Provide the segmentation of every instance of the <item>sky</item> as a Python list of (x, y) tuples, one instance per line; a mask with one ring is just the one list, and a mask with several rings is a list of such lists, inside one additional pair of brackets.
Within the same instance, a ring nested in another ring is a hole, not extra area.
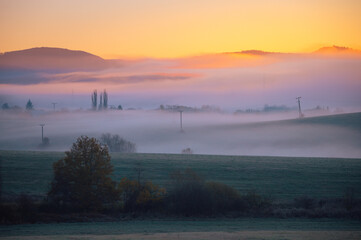
[[(251, 108), (262, 109), (265, 104), (296, 107), (296, 97), (302, 96), (303, 106), (310, 108), (321, 106), (334, 109), (348, 107), (360, 109), (361, 105), (361, 51), (361, 10), (361, 0), (209, 0), (134, 0), (130, 1), (106, 0), (99, 1), (91, 0), (0, 0), (0, 53), (37, 47), (51, 47), (85, 51), (109, 60), (96, 59), (94, 69), (73, 68), (77, 62), (91, 68), (92, 59), (63, 60), (61, 55), (46, 56), (37, 62), (34, 57), (28, 58), (23, 56), (13, 61), (17, 68), (10, 66), (9, 54), (0, 55), (0, 104), (7, 102), (11, 105), (23, 106), (30, 97), (37, 108), (52, 108), (51, 102), (58, 102), (59, 108), (88, 109), (90, 105), (90, 95), (96, 88), (99, 92), (108, 89), (110, 105), (132, 108), (155, 109), (161, 104), (195, 106), (214, 105), (229, 111)], [(331, 51), (314, 52), (318, 49), (335, 45), (352, 48), (343, 53), (335, 46)], [(238, 53), (244, 50), (260, 50), (276, 54), (266, 54), (258, 52)], [(57, 66), (55, 70), (46, 65)]]
[(94, 0), (0, 0), (0, 29), (1, 35), (0, 52), (4, 52), (37, 47), (58, 47), (86, 51), (105, 58), (134, 57), (173, 58), (211, 53), (230, 52), (252, 49), (277, 52), (310, 52), (324, 46), (338, 45), (361, 49), (361, 0), (254, 0), (250, 1), (238, 0), (135, 0), (129, 1), (107, 0), (98, 1)]

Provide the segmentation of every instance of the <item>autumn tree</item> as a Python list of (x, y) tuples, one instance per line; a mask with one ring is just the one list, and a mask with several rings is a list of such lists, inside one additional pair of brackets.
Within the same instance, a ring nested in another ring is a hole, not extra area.
[(66, 156), (53, 164), (54, 176), (48, 196), (51, 202), (62, 208), (69, 208), (75, 210), (88, 210), (96, 211), (101, 209), (106, 206), (110, 206), (116, 202), (118, 198), (115, 182), (110, 178), (113, 171), (113, 166), (111, 165), (110, 158), (107, 147), (102, 145), (94, 138), (90, 138), (86, 136), (83, 136), (78, 138), (69, 151), (65, 152)]

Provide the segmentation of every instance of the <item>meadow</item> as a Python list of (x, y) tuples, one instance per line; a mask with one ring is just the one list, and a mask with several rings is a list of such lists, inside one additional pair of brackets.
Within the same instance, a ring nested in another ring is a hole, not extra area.
[[(361, 198), (361, 158), (355, 158), (254, 156), (236, 156), (193, 154), (111, 153), (111, 161), (114, 168), (113, 179), (117, 181), (124, 177), (136, 180), (138, 169), (142, 172), (142, 181), (148, 180), (165, 187), (169, 185), (169, 174), (175, 170), (191, 168), (207, 180), (221, 182), (238, 189), (242, 194), (252, 190), (277, 202), (291, 202), (296, 198), (305, 196), (316, 199), (329, 199), (342, 198), (348, 190), (352, 188), (355, 198)], [(72, 223), (27, 224), (0, 226), (0, 236), (4, 239), (99, 239), (103, 240), (110, 239), (288, 239), (360, 239), (360, 219), (301, 218), (221, 218), (175, 218), (167, 217), (157, 218), (125, 218), (115, 222), (94, 222)], [(46, 195), (53, 175), (52, 164), (64, 156), (64, 151), (36, 151), (0, 150), (2, 185), (4, 199), (24, 193), (42, 198)], [(284, 124), (290, 127), (294, 125), (298, 127), (303, 126), (307, 129), (315, 129), (319, 126), (346, 129), (355, 133), (349, 140), (356, 139), (355, 145), (359, 141), (360, 121), (360, 113), (355, 114), (341, 115), (269, 122), (249, 123), (221, 125), (217, 127), (215, 133), (219, 131), (233, 131), (233, 129), (277, 129)], [(336, 143), (339, 139), (334, 135), (319, 136), (318, 140), (325, 138)]]
[[(291, 200), (297, 197), (304, 196), (315, 198), (333, 198), (342, 197), (347, 189), (353, 189), (356, 197), (361, 197), (361, 159), (333, 158), (321, 158), (238, 156), (183, 154), (135, 154), (113, 153), (110, 158), (114, 168), (113, 178), (117, 181), (124, 177), (135, 179), (139, 168), (142, 170), (142, 181), (149, 180), (156, 184), (166, 187), (169, 181), (169, 174), (175, 170), (189, 168), (193, 169), (207, 180), (222, 182), (237, 189), (242, 193), (253, 190), (260, 194), (279, 200)], [(5, 196), (15, 194), (25, 193), (35, 195), (45, 196), (47, 192), (53, 175), (52, 164), (64, 156), (64, 152), (16, 151), (0, 151), (0, 155), (2, 162), (3, 191)]]

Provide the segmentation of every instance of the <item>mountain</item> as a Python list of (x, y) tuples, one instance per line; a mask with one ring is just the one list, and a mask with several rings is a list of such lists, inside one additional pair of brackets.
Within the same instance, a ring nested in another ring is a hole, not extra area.
[(106, 69), (115, 65), (117, 63), (111, 60), (106, 60), (92, 54), (82, 51), (77, 51), (59, 48), (40, 47), (42, 48), (34, 48), (23, 50), (8, 52), (0, 55), (0, 69), (11, 69), (34, 70), (52, 70), (64, 72), (69, 71), (89, 71)]
[(224, 54), (242, 54), (253, 55), (262, 56), (276, 54), (282, 54), (278, 52), (269, 52), (258, 50), (243, 50), (245, 51), (233, 52), (227, 52)]
[(323, 47), (315, 51), (314, 53), (319, 54), (361, 54), (361, 51), (346, 47), (344, 47), (333, 45), (335, 46), (327, 47)]

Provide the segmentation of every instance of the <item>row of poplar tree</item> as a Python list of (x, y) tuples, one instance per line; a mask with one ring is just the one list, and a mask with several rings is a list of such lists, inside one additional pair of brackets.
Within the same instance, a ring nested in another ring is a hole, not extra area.
[(107, 109), (108, 107), (108, 95), (105, 89), (101, 94), (100, 92), (99, 99), (99, 106), (98, 103), (98, 95), (97, 90), (94, 90), (91, 96), (92, 105), (92, 109), (95, 110), (100, 110)]

